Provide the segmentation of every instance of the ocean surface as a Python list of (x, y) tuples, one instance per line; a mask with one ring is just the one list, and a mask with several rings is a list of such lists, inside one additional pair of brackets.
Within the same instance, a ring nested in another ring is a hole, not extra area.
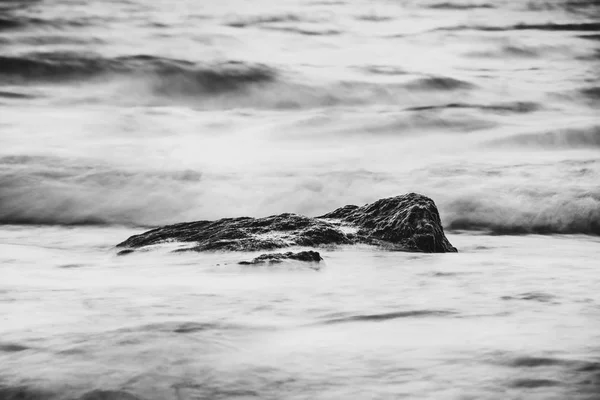
[[(600, 393), (600, 2), (595, 0), (252, 0), (105, 0), (0, 0), (0, 400), (367, 399), (515, 399), (599, 400)], [(436, 201), (447, 236), (459, 254), (410, 254), (360, 246), (319, 249), (325, 260), (319, 269), (293, 264), (265, 267), (237, 265), (256, 253), (172, 253), (169, 246), (119, 257), (114, 246), (129, 236), (166, 223), (240, 216), (265, 216), (289, 211), (315, 217), (347, 204), (361, 204), (410, 192), (425, 194)]]

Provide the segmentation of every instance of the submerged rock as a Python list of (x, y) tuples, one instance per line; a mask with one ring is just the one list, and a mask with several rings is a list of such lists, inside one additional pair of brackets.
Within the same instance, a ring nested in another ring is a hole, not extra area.
[(292, 252), (280, 253), (275, 253), (263, 254), (255, 258), (251, 261), (242, 261), (237, 264), (244, 265), (269, 264), (274, 264), (283, 262), (285, 260), (292, 260), (306, 262), (315, 262), (317, 263), (323, 260), (319, 253), (315, 251), (302, 251), (296, 253)]
[(155, 229), (131, 237), (116, 246), (130, 249), (168, 242), (189, 242), (194, 244), (188, 250), (203, 251), (219, 250), (234, 251), (251, 251), (270, 250), (294, 246), (311, 247), (329, 245), (370, 244), (394, 250), (421, 252), (457, 252), (444, 235), (439, 214), (434, 202), (428, 197), (414, 193), (403, 195), (379, 200), (373, 203), (362, 206), (346, 206), (319, 217), (313, 218), (288, 213), (261, 218), (242, 217), (221, 219), (216, 221), (201, 221), (175, 224)]

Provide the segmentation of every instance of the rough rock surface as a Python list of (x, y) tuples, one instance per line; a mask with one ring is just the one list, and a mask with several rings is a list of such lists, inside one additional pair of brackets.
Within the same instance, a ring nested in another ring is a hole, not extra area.
[(329, 245), (357, 244), (361, 243), (382, 246), (391, 250), (423, 252), (457, 252), (445, 237), (438, 211), (432, 199), (419, 194), (412, 193), (379, 200), (361, 207), (355, 206), (346, 206), (316, 218), (311, 218), (289, 213), (261, 218), (242, 217), (221, 219), (216, 221), (201, 221), (175, 224), (155, 229), (131, 237), (116, 246), (130, 249), (167, 242), (189, 242), (194, 244), (188, 250), (205, 251), (217, 250), (236, 251), (254, 251), (278, 249), (293, 246), (311, 247)]
[(296, 253), (292, 252), (280, 253), (275, 253), (263, 254), (255, 258), (251, 261), (242, 261), (237, 264), (243, 265), (271, 264), (281, 263), (285, 260), (292, 260), (306, 262), (317, 263), (323, 260), (319, 253), (315, 251), (302, 251)]

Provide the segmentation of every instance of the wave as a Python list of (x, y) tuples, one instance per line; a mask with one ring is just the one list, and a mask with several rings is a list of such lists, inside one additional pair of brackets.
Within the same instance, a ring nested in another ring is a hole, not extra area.
[(521, 378), (523, 379), (517, 379), (511, 382), (509, 386), (513, 388), (524, 388), (529, 389), (538, 388), (553, 387), (563, 385), (560, 381), (545, 379)]
[(28, 99), (35, 98), (35, 96), (23, 93), (21, 93), (10, 91), (0, 91), (0, 98), (19, 99)]
[(535, 357), (524, 356), (513, 359), (506, 363), (508, 366), (520, 368), (522, 367), (533, 368), (538, 367), (553, 366), (570, 365), (577, 362), (569, 360), (562, 359), (558, 358), (542, 357)]
[[(425, 101), (440, 100), (444, 94), (460, 90), (469, 90), (475, 88), (475, 84), (453, 78), (442, 76), (425, 76), (401, 83), (387, 83), (383, 84), (357, 81), (341, 81), (326, 86), (318, 85), (311, 85), (306, 82), (290, 82), (280, 81), (273, 87), (273, 92), (254, 93), (255, 97), (255, 104), (261, 104), (263, 99), (273, 100), (273, 95), (276, 91), (277, 104), (270, 104), (278, 108), (294, 108), (327, 107), (346, 105), (352, 106), (368, 104), (404, 104), (408, 105), (421, 104)], [(394, 75), (401, 72), (387, 69), (384, 73)], [(382, 73), (381, 69), (376, 69), (376, 72), (370, 69), (371, 73)]]
[(78, 400), (141, 400), (143, 399), (126, 391), (122, 390), (105, 390), (97, 389), (84, 394)]
[(455, 314), (454, 312), (443, 310), (413, 310), (411, 311), (405, 311), (374, 314), (363, 314), (331, 319), (321, 322), (321, 324), (327, 324), (325, 325), (334, 324), (356, 322), (377, 322), (401, 318), (421, 317), (440, 316), (446, 316)]
[(587, 16), (593, 18), (597, 18), (600, 4), (597, 0), (569, 0), (563, 1), (541, 0), (529, 1), (525, 3), (525, 9), (529, 11), (563, 11), (581, 16)]
[(539, 292), (528, 292), (517, 295), (513, 296), (502, 296), (501, 299), (510, 301), (511, 300), (516, 300), (535, 301), (545, 303), (550, 303), (555, 301), (556, 296), (547, 293)]
[(296, 27), (281, 27), (272, 26), (268, 27), (264, 27), (263, 29), (285, 32), (293, 33), (308, 36), (333, 36), (338, 35), (342, 33), (342, 31), (337, 29), (331, 29), (323, 28), (311, 29)]
[(274, 15), (262, 15), (251, 17), (238, 17), (231, 20), (225, 23), (226, 27), (227, 26), (238, 28), (243, 28), (275, 23), (290, 22), (299, 22), (306, 21), (306, 17), (297, 14), (287, 13), (286, 14)]
[(452, 10), (459, 10), (480, 9), (491, 9), (496, 7), (492, 4), (484, 3), (475, 3), (471, 4), (457, 3), (444, 2), (442, 3), (438, 3), (432, 4), (427, 6), (427, 8), (435, 9)]
[[(423, 97), (460, 90), (469, 90), (477, 87), (472, 83), (446, 76), (421, 76), (407, 82), (379, 83), (356, 81), (340, 81), (325, 85), (296, 79), (272, 66), (234, 61), (211, 64), (197, 63), (185, 60), (146, 55), (137, 55), (108, 58), (93, 54), (62, 52), (38, 52), (19, 56), (7, 55), (0, 56), (0, 82), (15, 85), (29, 85), (42, 82), (53, 84), (75, 83), (104, 84), (109, 80), (112, 99), (127, 104), (131, 103), (156, 104), (188, 103), (207, 108), (223, 108), (242, 107), (276, 109), (295, 109), (361, 105), (366, 104), (423, 104)], [(394, 74), (399, 72), (371, 67), (370, 73)], [(106, 97), (107, 93), (103, 91), (101, 96)]]
[(535, 194), (502, 191), (491, 194), (472, 194), (468, 196), (464, 195), (448, 202), (443, 208), (444, 216), (443, 220), (448, 230), (457, 230), (480, 231), (501, 235), (538, 234), (577, 234), (600, 235), (600, 191), (595, 191), (584, 190), (578, 193), (566, 190), (562, 193), (545, 193), (541, 191)]
[(460, 31), (467, 30), (490, 31), (509, 31), (530, 30), (553, 31), (591, 32), (600, 31), (600, 22), (584, 22), (580, 23), (555, 23), (533, 24), (520, 23), (515, 25), (503, 26), (468, 25), (461, 25), (434, 29), (440, 31)]
[(505, 58), (509, 57), (518, 58), (535, 58), (540, 57), (546, 50), (550, 50), (552, 49), (529, 46), (517, 45), (505, 45), (498, 49), (481, 51), (474, 51), (466, 53), (467, 56), (474, 57), (499, 58)]
[(544, 149), (558, 149), (581, 148), (600, 148), (600, 125), (591, 127), (576, 129), (565, 129), (556, 131), (539, 133), (522, 134), (500, 139), (492, 140), (489, 144), (496, 147), (530, 147)]
[(183, 334), (217, 330), (217, 331), (230, 330), (269, 330), (270, 328), (263, 326), (254, 326), (223, 323), (221, 322), (200, 322), (190, 321), (182, 322), (171, 321), (165, 322), (131, 326), (127, 327), (119, 328), (111, 332), (126, 333), (136, 333), (159, 332)]
[(199, 193), (198, 186), (203, 178), (200, 173), (192, 170), (176, 171), (132, 171), (118, 169), (99, 164), (68, 161), (56, 157), (9, 156), (0, 158), (0, 224), (81, 225), (119, 224), (124, 225), (148, 225), (152, 222), (159, 222), (165, 218), (177, 218)]
[[(600, 187), (596, 183), (600, 177), (600, 165), (596, 160), (570, 161), (549, 164), (551, 175), (544, 165), (528, 164), (486, 169), (468, 164), (456, 168), (446, 165), (437, 169), (431, 166), (419, 173), (377, 172), (358, 169), (304, 173), (287, 171), (267, 176), (261, 173), (246, 175), (203, 173), (193, 170), (138, 170), (109, 165), (93, 160), (35, 156), (0, 157), (0, 224), (79, 225), (86, 224), (105, 225), (155, 226), (187, 221), (216, 219), (225, 217), (262, 216), (291, 212), (312, 216), (321, 215), (344, 204), (359, 204), (414, 188), (425, 193), (437, 202), (445, 229), (488, 232), (495, 234), (577, 234), (600, 235)], [(260, 142), (246, 152), (265, 151)]]
[(598, 87), (593, 87), (585, 88), (580, 90), (580, 93), (586, 97), (592, 100), (600, 100), (600, 86), (596, 86)]
[(579, 38), (588, 39), (586, 40), (591, 40), (600, 41), (600, 34), (591, 34), (589, 35), (582, 35), (578, 36)]
[(29, 349), (29, 347), (17, 344), (9, 343), (0, 343), (0, 352), (8, 352), (6, 353), (19, 352), (24, 351)]
[(0, 382), (0, 399), (7, 400), (49, 400), (55, 398), (54, 394), (49, 392), (43, 391), (32, 387), (22, 386), (6, 386)]
[[(237, 28), (241, 28), (256, 27), (269, 29), (279, 27), (283, 27), (287, 24), (315, 24), (315, 26), (325, 23), (333, 17), (333, 14), (329, 12), (314, 12), (310, 14), (306, 13), (287, 13), (271, 15), (261, 15), (231, 18), (225, 22), (226, 26)], [(294, 26), (286, 25), (290, 27)]]
[(329, 28), (324, 24), (332, 17), (329, 14), (323, 15), (308, 16), (288, 13), (289, 14), (254, 16), (255, 17), (238, 18), (225, 23), (226, 26), (237, 28), (244, 28), (255, 27), (260, 29), (286, 32), (303, 35), (312, 36), (327, 36), (338, 35), (343, 32), (338, 29)]
[(94, 17), (75, 19), (67, 19), (57, 18), (51, 20), (33, 17), (28, 17), (20, 15), (11, 15), (10, 13), (6, 16), (0, 16), (0, 32), (5, 31), (10, 31), (21, 30), (31, 28), (37, 28), (61, 30), (65, 28), (75, 28), (88, 27), (91, 25), (100, 25), (107, 22), (105, 19)]
[(380, 15), (375, 13), (372, 13), (368, 14), (364, 14), (356, 16), (355, 19), (362, 21), (375, 22), (385, 22), (394, 20), (395, 18), (391, 16)]
[(452, 103), (437, 105), (411, 107), (404, 110), (409, 111), (418, 111), (452, 109), (476, 109), (484, 111), (520, 113), (529, 113), (537, 111), (542, 107), (539, 103), (531, 102), (506, 102), (508, 103), (486, 104)]
[(20, 21), (16, 19), (12, 18), (6, 18), (0, 17), (0, 31), (19, 28), (23, 26), (24, 24)]
[(44, 81), (48, 82), (78, 80), (109, 74), (134, 78), (141, 75), (153, 78), (158, 88), (166, 91), (172, 87), (203, 92), (216, 93), (239, 90), (250, 85), (275, 81), (275, 70), (264, 65), (251, 65), (234, 61), (208, 66), (200, 65), (187, 61), (147, 55), (124, 56), (115, 58), (103, 58), (94, 54), (66, 53), (34, 53), (21, 56), (0, 56), (0, 80), (16, 83), (25, 83), (33, 81)]
[(517, 57), (528, 57), (526, 58), (534, 57), (538, 57), (540, 54), (540, 50), (536, 48), (532, 47), (521, 46), (513, 45), (508, 45), (501, 48), (501, 55)]
[(82, 400), (142, 400), (141, 398), (123, 390), (104, 390), (98, 389), (87, 392), (78, 397), (74, 394), (69, 392), (75, 392), (74, 388), (63, 388), (61, 395), (47, 391), (38, 389), (32, 386), (30, 387), (21, 385), (9, 386), (0, 384), (0, 399), (5, 400), (48, 400), (60, 398), (66, 398)]
[(368, 73), (376, 75), (388, 75), (392, 76), (397, 75), (405, 75), (410, 73), (404, 69), (400, 67), (395, 66), (377, 65), (370, 65), (366, 66), (362, 66), (357, 68)]
[(471, 83), (457, 79), (448, 77), (440, 76), (428, 76), (430, 77), (420, 78), (415, 80), (405, 85), (408, 89), (429, 90), (434, 90), (449, 91), (463, 89), (470, 89), (476, 86)]
[(13, 36), (9, 42), (11, 44), (16, 45), (23, 44), (36, 46), (59, 45), (90, 45), (105, 44), (104, 40), (100, 38), (82, 37), (74, 37), (71, 33), (65, 34), (59, 34), (53, 35), (46, 32), (42, 35), (32, 36)]

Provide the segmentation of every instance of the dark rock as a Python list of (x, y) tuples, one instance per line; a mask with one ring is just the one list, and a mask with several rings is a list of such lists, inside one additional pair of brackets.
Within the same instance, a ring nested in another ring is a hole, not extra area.
[(323, 260), (319, 253), (315, 251), (302, 251), (295, 253), (291, 252), (281, 253), (273, 253), (260, 255), (260, 256), (255, 258), (251, 261), (242, 261), (238, 264), (245, 265), (268, 264), (282, 263), (285, 260), (292, 260), (306, 262), (319, 262)]
[(216, 250), (239, 251), (251, 251), (270, 250), (294, 246), (314, 246), (355, 244), (359, 243), (377, 245), (392, 250), (423, 252), (457, 252), (445, 237), (437, 208), (431, 199), (422, 195), (411, 193), (406, 195), (379, 200), (361, 207), (355, 206), (346, 206), (317, 218), (311, 218), (289, 213), (261, 218), (227, 218), (215, 221), (201, 221), (175, 224), (155, 229), (131, 237), (116, 246), (130, 249), (167, 242), (188, 242), (196, 244), (189, 250), (204, 251)]
[(439, 213), (435, 204), (430, 198), (415, 193), (411, 193), (406, 195), (383, 199), (361, 207), (353, 207), (347, 206), (320, 217), (322, 219), (338, 219), (343, 223), (358, 227), (357, 236), (376, 243), (399, 245), (407, 250), (429, 252), (454, 252), (458, 251), (449, 242), (444, 234)]

